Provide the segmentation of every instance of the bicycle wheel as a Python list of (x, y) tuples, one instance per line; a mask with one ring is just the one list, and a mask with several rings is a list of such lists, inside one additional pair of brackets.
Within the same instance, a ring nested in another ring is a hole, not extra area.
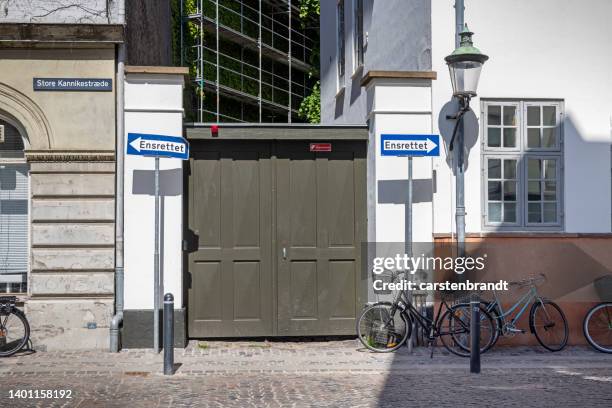
[(20, 310), (14, 309), (11, 313), (5, 314), (0, 314), (0, 357), (5, 357), (10, 356), (16, 353), (24, 347), (29, 339), (30, 329), (29, 325), (25, 316)]
[(481, 301), (481, 306), (485, 308), (485, 309), (491, 316), (496, 326), (494, 337), (492, 341), (490, 348), (494, 347), (498, 340), (503, 334), (503, 330), (504, 322), (498, 303), (494, 302)]
[(585, 337), (591, 346), (597, 350), (606, 353), (612, 353), (612, 302), (601, 303), (591, 308), (585, 317), (583, 325), (583, 330)]
[[(471, 350), (471, 338), (470, 334), (471, 312), (471, 305), (467, 303), (465, 304), (459, 304), (454, 306), (443, 314), (438, 324), (438, 333), (444, 347), (452, 353), (462, 357), (469, 357)], [(496, 327), (490, 314), (481, 306), (479, 306), (481, 319), (480, 324), (480, 352), (483, 353), (490, 349), (493, 343), (496, 331)]]
[(396, 350), (404, 343), (411, 333), (411, 326), (408, 322), (405, 315), (401, 311), (396, 308), (394, 313), (392, 313), (393, 307), (391, 303), (377, 303), (365, 309), (362, 313), (358, 320), (357, 327), (358, 338), (364, 346), (370, 350), (377, 352), (391, 352)]
[(539, 343), (546, 349), (554, 352), (562, 350), (566, 346), (569, 334), (568, 324), (565, 315), (559, 306), (551, 301), (542, 299), (536, 301), (533, 305), (530, 312), (530, 326), (531, 330), (535, 335)]

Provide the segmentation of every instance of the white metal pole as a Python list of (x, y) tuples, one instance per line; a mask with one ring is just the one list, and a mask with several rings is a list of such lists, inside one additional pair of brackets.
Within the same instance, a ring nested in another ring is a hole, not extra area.
[[(406, 251), (409, 258), (413, 256), (413, 207), (413, 156), (408, 156), (408, 193), (407, 202), (408, 210), (407, 215), (408, 219), (406, 223)], [(412, 322), (413, 325), (410, 338), (408, 341), (408, 348), (409, 354), (413, 352), (414, 341), (413, 341), (416, 335), (416, 322)], [(410, 302), (413, 298), (412, 293), (408, 294)]]

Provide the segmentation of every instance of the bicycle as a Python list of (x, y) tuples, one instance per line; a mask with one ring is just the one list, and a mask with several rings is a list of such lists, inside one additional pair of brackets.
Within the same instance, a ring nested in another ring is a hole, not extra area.
[[(492, 346), (496, 344), (501, 336), (509, 336), (519, 333), (524, 334), (525, 330), (516, 327), (517, 322), (530, 304), (532, 304), (529, 315), (529, 324), (530, 332), (534, 334), (538, 342), (546, 349), (553, 352), (560, 351), (566, 346), (569, 335), (568, 323), (563, 311), (556, 303), (540, 296), (537, 291), (536, 286), (546, 280), (544, 273), (537, 276), (509, 283), (509, 286), (529, 287), (528, 291), (521, 296), (518, 301), (504, 312), (496, 292), (494, 291), (494, 300), (489, 302), (482, 299), (481, 303), (492, 316), (496, 322), (497, 328)], [(510, 320), (506, 319), (518, 309), (516, 313)]]
[(612, 275), (607, 275), (596, 280), (594, 283), (595, 288), (603, 302), (595, 305), (587, 312), (583, 322), (583, 332), (585, 337), (591, 346), (597, 350), (606, 353), (612, 353), (612, 295), (611, 291), (612, 285)]
[(0, 297), (0, 357), (7, 357), (16, 353), (25, 347), (29, 340), (30, 332), (30, 326), (24, 313), (16, 307), (16, 297), (11, 296)]
[[(405, 291), (399, 291), (393, 302), (378, 302), (366, 307), (361, 314), (357, 322), (357, 332), (359, 340), (367, 349), (377, 352), (391, 352), (396, 350), (404, 344), (411, 336), (413, 322), (418, 323), (425, 333), (429, 333), (427, 337), (433, 358), (433, 345), (439, 337), (443, 345), (449, 352), (462, 357), (470, 357), (471, 343), (470, 329), (471, 311), (470, 304), (466, 303), (450, 306), (445, 298), (442, 298), (437, 311), (435, 319), (431, 319), (418, 311), (406, 295)], [(495, 329), (492, 316), (481, 306), (481, 328), (480, 335), (481, 353), (486, 352), (492, 345)]]

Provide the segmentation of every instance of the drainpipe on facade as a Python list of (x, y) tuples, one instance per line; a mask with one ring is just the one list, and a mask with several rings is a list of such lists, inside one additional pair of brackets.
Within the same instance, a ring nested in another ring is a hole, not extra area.
[(124, 201), (123, 199), (124, 187), (124, 84), (126, 47), (125, 43), (121, 43), (118, 48), (116, 83), (116, 115), (117, 119), (116, 130), (116, 187), (115, 246), (115, 314), (112, 318), (110, 325), (110, 352), (118, 352), (120, 348), (120, 327), (123, 321), (124, 299), (124, 239), (123, 235), (124, 219)]

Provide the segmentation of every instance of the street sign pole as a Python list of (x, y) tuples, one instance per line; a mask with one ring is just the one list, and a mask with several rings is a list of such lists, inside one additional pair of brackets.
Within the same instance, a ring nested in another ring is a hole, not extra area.
[[(408, 186), (407, 190), (408, 219), (406, 223), (406, 235), (407, 239), (406, 250), (408, 256), (412, 258), (413, 252), (413, 224), (412, 220), (413, 216), (413, 157), (408, 155)], [(413, 353), (413, 340), (415, 337), (411, 334), (408, 344), (408, 349), (409, 353)], [(413, 325), (411, 333), (415, 333), (416, 322), (412, 322)], [(409, 300), (412, 301), (412, 292), (409, 295)]]
[(159, 203), (160, 191), (160, 157), (187, 160), (189, 159), (189, 145), (187, 141), (179, 136), (171, 136), (151, 134), (135, 133), (128, 133), (128, 138), (126, 145), (126, 153), (130, 155), (155, 158), (154, 183), (154, 212), (155, 216), (154, 225), (154, 252), (153, 261), (154, 265), (153, 278), (153, 348), (156, 353), (160, 353), (160, 314), (161, 296), (164, 286), (161, 274), (160, 255), (160, 242), (161, 238), (160, 219), (160, 207)]
[(160, 239), (159, 235), (160, 231), (159, 226), (160, 221), (159, 218), (159, 164), (160, 160), (159, 157), (155, 157), (154, 191), (155, 199), (155, 218), (154, 227), (155, 231), (154, 256), (154, 330), (154, 350), (157, 354), (160, 350), (159, 345), (159, 301), (161, 290), (160, 292), (161, 281), (160, 283), (159, 246)]
[[(408, 157), (408, 178), (406, 212), (405, 231), (405, 251), (407, 256), (412, 257), (413, 251), (413, 157), (436, 157), (440, 155), (440, 140), (439, 135), (423, 134), (381, 134), (380, 139), (380, 152), (381, 156)], [(413, 335), (407, 343), (410, 354), (413, 349)], [(412, 333), (416, 333), (416, 322), (412, 322), (413, 326)], [(410, 292), (408, 296), (411, 301), (413, 296)]]

